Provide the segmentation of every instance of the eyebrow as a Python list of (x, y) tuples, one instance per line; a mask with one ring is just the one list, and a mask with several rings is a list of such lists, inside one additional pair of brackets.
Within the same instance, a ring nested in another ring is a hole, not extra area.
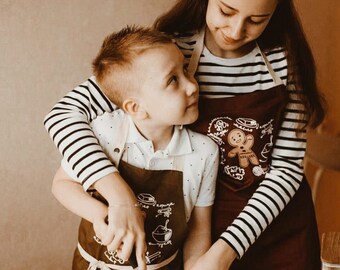
[[(168, 78), (177, 70), (179, 65), (177, 64), (173, 64), (172, 66), (168, 66), (167, 72), (163, 73), (167, 76), (165, 77)], [(183, 57), (185, 56), (181, 54), (181, 58), (183, 65), (184, 63), (185, 57)]]
[[(255, 15), (251, 15), (251, 17), (267, 17), (271, 15), (270, 13), (266, 14), (261, 14)], [(232, 7), (221, 1), (220, 2), (221, 4), (230, 9), (234, 11), (237, 11), (238, 13), (238, 10)]]

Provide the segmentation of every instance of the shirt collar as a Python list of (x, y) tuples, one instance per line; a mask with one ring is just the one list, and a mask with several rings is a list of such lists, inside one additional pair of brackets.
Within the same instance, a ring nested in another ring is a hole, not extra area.
[[(173, 135), (168, 145), (165, 150), (162, 151), (166, 153), (170, 156), (184, 155), (192, 152), (192, 148), (189, 134), (188, 133), (187, 129), (179, 127), (180, 126), (175, 126)], [(127, 136), (126, 143), (134, 143), (139, 144), (147, 142), (149, 142), (149, 140), (145, 139), (139, 132), (130, 116), (128, 117), (129, 125), (129, 131)]]
[(183, 128), (178, 127), (180, 126), (175, 126), (174, 131), (172, 138), (165, 151), (167, 151), (170, 156), (183, 155), (188, 154), (192, 152), (192, 148), (190, 138), (187, 129)]

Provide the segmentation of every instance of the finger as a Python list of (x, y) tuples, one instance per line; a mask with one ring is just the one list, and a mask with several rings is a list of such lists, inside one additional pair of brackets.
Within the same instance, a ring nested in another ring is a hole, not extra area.
[(123, 243), (123, 235), (118, 233), (116, 234), (115, 234), (112, 242), (107, 244), (107, 249), (112, 252), (113, 251), (114, 251), (118, 250)]
[(101, 235), (97, 235), (101, 240), (102, 244), (106, 246), (113, 242), (116, 236), (115, 235), (114, 231), (112, 230), (107, 230), (105, 234), (106, 235), (99, 236)]
[[(101, 241), (107, 234), (109, 230), (108, 226), (103, 222), (99, 221), (98, 221), (94, 223), (93, 224), (93, 231), (94, 229), (95, 236), (93, 237), (95, 241), (102, 244), (102, 241)], [(111, 239), (110, 243), (112, 241)]]
[(103, 245), (102, 241), (101, 240), (98, 236), (94, 235), (93, 238), (98, 244)]
[(134, 246), (134, 237), (131, 235), (127, 235), (123, 240), (123, 244), (121, 248), (120, 256), (118, 256), (122, 259), (127, 260), (130, 258), (132, 250), (133, 250)]
[(146, 236), (142, 235), (138, 237), (135, 244), (135, 250), (136, 258), (138, 266), (138, 270), (145, 270), (147, 269), (146, 264), (146, 257), (145, 255), (147, 250), (147, 246), (145, 241), (145, 237)]

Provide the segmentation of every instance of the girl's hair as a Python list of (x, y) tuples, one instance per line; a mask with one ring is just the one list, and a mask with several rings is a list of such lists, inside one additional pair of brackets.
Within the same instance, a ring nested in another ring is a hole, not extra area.
[[(268, 25), (257, 41), (260, 47), (266, 51), (278, 47), (284, 48), (286, 52), (288, 64), (288, 78), (289, 82), (295, 84), (297, 89), (302, 89), (300, 97), (307, 111), (307, 123), (312, 127), (318, 126), (324, 118), (325, 114), (324, 106), (325, 102), (318, 90), (316, 83), (316, 73), (314, 59), (304, 33), (292, 0), (279, 0), (278, 5)], [(178, 0), (176, 4), (166, 13), (155, 20), (154, 27), (161, 31), (169, 33), (182, 33), (199, 31), (205, 24), (206, 13), (208, 0)]]

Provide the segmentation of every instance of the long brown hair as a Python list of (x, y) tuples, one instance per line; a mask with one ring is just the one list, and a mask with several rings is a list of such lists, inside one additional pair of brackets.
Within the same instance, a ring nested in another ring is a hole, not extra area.
[[(307, 111), (306, 120), (311, 127), (316, 127), (321, 123), (325, 115), (325, 102), (317, 87), (316, 80), (316, 71), (314, 59), (303, 30), (297, 13), (292, 0), (279, 0), (278, 5), (268, 25), (257, 41), (263, 50), (267, 50), (279, 47), (285, 48), (288, 64), (288, 78), (289, 82), (294, 83), (297, 89), (302, 91), (300, 98), (304, 105)], [(155, 20), (154, 27), (163, 32), (172, 33), (182, 33), (199, 31), (205, 24), (205, 20), (208, 0), (178, 0), (176, 4), (167, 12)]]

